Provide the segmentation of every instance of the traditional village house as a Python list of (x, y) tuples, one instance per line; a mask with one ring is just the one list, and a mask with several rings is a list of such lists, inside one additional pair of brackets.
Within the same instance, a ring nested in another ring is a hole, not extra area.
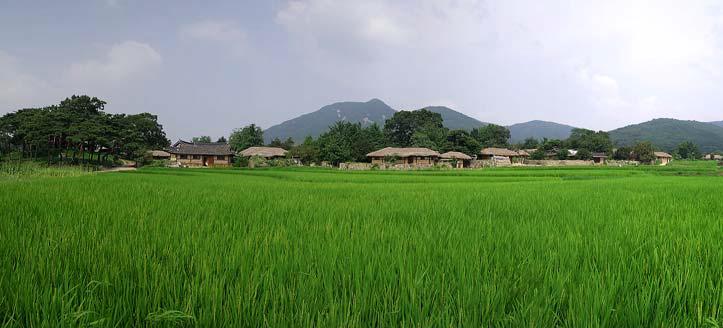
[(723, 160), (723, 156), (719, 155), (721, 154), (709, 153), (711, 154), (707, 154), (702, 157), (706, 160), (716, 160), (720, 161)]
[(519, 163), (523, 163), (531, 156), (530, 153), (524, 150), (519, 150), (517, 151), (518, 155), (516, 158)]
[(230, 165), (234, 154), (227, 143), (196, 143), (179, 140), (169, 150), (170, 155), (170, 160), (177, 163), (182, 166), (201, 167), (210, 167), (219, 166), (224, 167)]
[(672, 155), (669, 154), (665, 152), (654, 152), (656, 158), (660, 163), (662, 165), (667, 165), (672, 159)]
[(517, 152), (519, 157), (524, 158), (528, 158), (530, 156), (530, 152), (529, 152), (525, 150), (518, 150)]
[(454, 168), (460, 168), (469, 167), (472, 157), (469, 156), (463, 153), (459, 152), (450, 151), (440, 155), (440, 160), (446, 162), (450, 162)]
[(593, 162), (596, 164), (604, 164), (608, 157), (605, 153), (599, 153), (595, 152), (597, 153), (592, 153)]
[(371, 164), (381, 165), (386, 164), (403, 165), (415, 167), (428, 167), (432, 166), (436, 163), (440, 156), (439, 152), (425, 148), (401, 148), (387, 147), (367, 154), (367, 157), (371, 159)]
[(244, 157), (261, 157), (267, 159), (282, 158), (286, 157), (288, 151), (284, 149), (276, 147), (249, 147), (238, 154)]
[(165, 151), (161, 150), (152, 150), (147, 152), (154, 160), (168, 160), (171, 158), (171, 154)]
[(505, 157), (510, 160), (515, 159), (520, 157), (519, 153), (512, 150), (501, 148), (483, 148), (478, 159), (485, 160), (490, 160), (496, 157)]

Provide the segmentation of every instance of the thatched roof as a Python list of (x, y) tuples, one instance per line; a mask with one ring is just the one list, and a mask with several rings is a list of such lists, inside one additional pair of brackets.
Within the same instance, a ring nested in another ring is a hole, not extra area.
[(147, 152), (153, 157), (170, 157), (171, 154), (165, 151), (161, 150), (151, 150)]
[(672, 158), (672, 155), (669, 154), (665, 152), (654, 152), (655, 156), (658, 158)]
[(450, 151), (442, 154), (439, 156), (444, 159), (453, 159), (470, 160), (473, 158), (463, 153), (459, 152)]
[(273, 147), (250, 147), (240, 152), (240, 155), (246, 157), (251, 157), (255, 156), (267, 158), (280, 157), (285, 157), (288, 151), (281, 148)]
[(529, 157), (530, 155), (531, 154), (524, 150), (521, 150), (517, 151), (518, 155), (522, 157)]
[(483, 155), (494, 156), (504, 156), (508, 157), (512, 156), (513, 157), (518, 156), (520, 155), (516, 152), (512, 150), (501, 148), (486, 148), (481, 151), (482, 156)]
[(401, 158), (414, 156), (421, 157), (438, 157), (441, 155), (439, 153), (433, 150), (426, 148), (401, 148), (388, 147), (372, 152), (366, 155), (368, 157), (375, 157), (396, 156)]
[(230, 146), (226, 143), (196, 143), (179, 140), (170, 148), (169, 153), (173, 154), (194, 155), (233, 155), (233, 151), (231, 151)]

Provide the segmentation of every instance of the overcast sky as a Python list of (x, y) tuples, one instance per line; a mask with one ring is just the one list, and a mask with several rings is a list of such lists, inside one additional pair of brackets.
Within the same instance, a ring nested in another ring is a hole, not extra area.
[(364, 101), (377, 97), (396, 109), (415, 109), (430, 105), (445, 105), (483, 121), (508, 124), (540, 119), (605, 130), (660, 117), (710, 121), (723, 119), (723, 2), (703, 0), (605, 0), (569, 0), (563, 1), (511, 0), (487, 1), (462, 0), (358, 1), (306, 0), (210, 1), (116, 0), (58, 1), (0, 0), (0, 115), (21, 108), (53, 104), (72, 94), (87, 94), (107, 100), (107, 112), (157, 113), (170, 138), (210, 135), (215, 138), (252, 122), (267, 127), (337, 101)]

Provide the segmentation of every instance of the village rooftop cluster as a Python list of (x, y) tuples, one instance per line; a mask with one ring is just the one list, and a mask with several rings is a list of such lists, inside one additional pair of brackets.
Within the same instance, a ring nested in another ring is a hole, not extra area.
[[(339, 163), (340, 168), (355, 168), (359, 169), (386, 168), (411, 169), (418, 168), (431, 168), (436, 166), (452, 168), (474, 168), (498, 166), (515, 166), (532, 165), (536, 166), (565, 165), (603, 165), (608, 163), (608, 156), (604, 153), (592, 153), (592, 160), (574, 160), (578, 150), (567, 150), (571, 159), (559, 159), (559, 153), (552, 151), (546, 152), (544, 160), (531, 160), (529, 155), (538, 149), (515, 150), (504, 148), (484, 148), (474, 157), (455, 151), (440, 153), (432, 149), (420, 147), (386, 147), (367, 154), (368, 162), (362, 163)], [(257, 158), (256, 164), (281, 159), (288, 159), (295, 165), (303, 165), (299, 158), (289, 157), (289, 152), (283, 148), (258, 146), (251, 147), (235, 153), (227, 142), (191, 142), (179, 140), (166, 150), (155, 150), (150, 152), (153, 158), (159, 160), (167, 160), (170, 167), (228, 167), (232, 165), (235, 157), (250, 159)], [(667, 165), (674, 157), (665, 152), (655, 151), (656, 162), (660, 165)], [(720, 155), (710, 154), (705, 158), (717, 160), (721, 159)], [(321, 166), (330, 166), (327, 162)]]

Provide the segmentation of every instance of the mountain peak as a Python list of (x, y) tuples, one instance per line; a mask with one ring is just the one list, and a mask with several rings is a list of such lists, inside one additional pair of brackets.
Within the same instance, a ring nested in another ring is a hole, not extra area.
[(324, 106), (316, 111), (299, 116), (268, 128), (264, 132), (264, 138), (267, 143), (276, 138), (282, 139), (291, 138), (298, 143), (308, 136), (316, 137), (328, 130), (328, 127), (339, 121), (344, 121), (356, 123), (359, 122), (366, 126), (376, 123), (383, 127), (385, 121), (395, 113), (396, 111), (379, 99), (375, 98), (365, 102), (338, 102)]

